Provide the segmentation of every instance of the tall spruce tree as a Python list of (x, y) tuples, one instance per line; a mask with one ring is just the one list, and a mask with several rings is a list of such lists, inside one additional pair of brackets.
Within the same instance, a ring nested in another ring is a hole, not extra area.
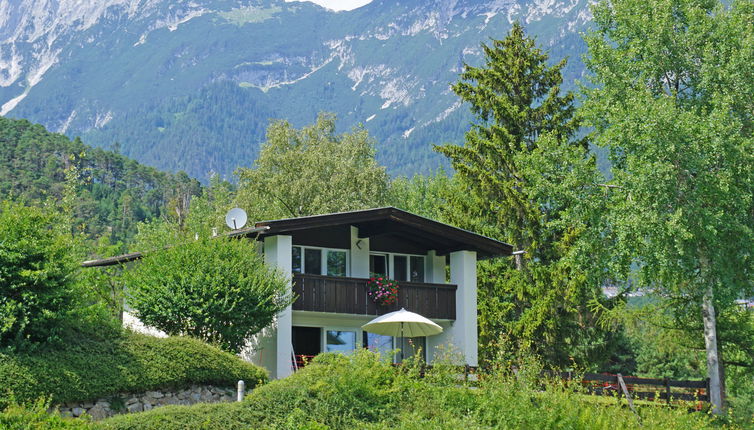
[(608, 356), (605, 332), (595, 327), (586, 304), (598, 294), (599, 285), (581, 276), (570, 258), (570, 244), (579, 236), (586, 221), (575, 216), (573, 207), (594, 189), (596, 168), (584, 142), (573, 138), (578, 129), (572, 93), (561, 93), (563, 61), (548, 66), (548, 55), (538, 48), (534, 40), (526, 36), (522, 26), (516, 22), (506, 38), (482, 45), (486, 63), (480, 67), (466, 66), (453, 90), (469, 105), (476, 117), (463, 146), (449, 145), (435, 148), (450, 159), (461, 191), (447, 201), (444, 218), (457, 225), (473, 229), (508, 242), (527, 254), (516, 256), (515, 265), (510, 260), (480, 263), (479, 268), (480, 341), (482, 358), (488, 360), (523, 349), (536, 353), (552, 366), (599, 366), (600, 356)]
[[(504, 40), (492, 40), (491, 45), (481, 44), (486, 59), (483, 67), (466, 66), (460, 81), (453, 86), (453, 91), (469, 104), (477, 120), (467, 134), (465, 146), (441, 146), (437, 150), (450, 158), (453, 167), (482, 206), (480, 214), (499, 229), (501, 237), (518, 248), (530, 252), (541, 248), (538, 242), (541, 214), (526, 195), (526, 186), (516, 159), (517, 155), (535, 150), (540, 136), (550, 132), (558, 140), (568, 140), (578, 130), (578, 123), (574, 119), (574, 96), (571, 92), (561, 95), (562, 69), (566, 63), (565, 59), (552, 66), (547, 65), (548, 55), (537, 48), (534, 39), (526, 37), (523, 27), (515, 22), (509, 34)], [(524, 264), (524, 259), (519, 256), (516, 261), (519, 268)]]

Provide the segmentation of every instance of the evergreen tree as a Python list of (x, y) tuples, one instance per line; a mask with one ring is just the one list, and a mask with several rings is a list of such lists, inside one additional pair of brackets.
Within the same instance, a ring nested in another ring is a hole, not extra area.
[[(529, 153), (536, 150), (540, 136), (548, 133), (560, 141), (567, 141), (578, 130), (578, 122), (574, 120), (574, 95), (570, 92), (560, 95), (561, 71), (566, 63), (565, 59), (552, 66), (547, 65), (548, 55), (537, 48), (533, 39), (526, 37), (523, 27), (515, 22), (509, 34), (504, 40), (492, 40), (491, 45), (482, 44), (486, 64), (479, 68), (466, 65), (460, 81), (453, 86), (453, 91), (469, 104), (476, 118), (463, 146), (444, 146), (436, 149), (451, 159), (453, 167), (483, 207), (480, 214), (499, 230), (499, 236), (518, 248), (530, 252), (541, 247), (537, 240), (541, 226), (541, 214), (525, 194), (527, 186), (516, 158), (520, 153)], [(517, 263), (520, 268), (525, 259), (518, 257)]]
[(605, 332), (595, 327), (587, 303), (599, 294), (599, 284), (582, 276), (573, 260), (570, 244), (577, 240), (589, 219), (581, 218), (575, 208), (594, 188), (596, 169), (584, 142), (573, 138), (579, 126), (574, 116), (573, 93), (560, 94), (561, 72), (567, 61), (548, 66), (548, 55), (537, 48), (534, 40), (526, 36), (521, 25), (516, 22), (506, 38), (482, 46), (486, 63), (481, 67), (466, 66), (460, 81), (452, 88), (471, 108), (476, 117), (463, 146), (443, 146), (436, 149), (450, 158), (461, 190), (445, 204), (445, 218), (452, 223), (504, 240), (527, 254), (516, 256), (515, 267), (508, 261), (486, 262), (479, 265), (480, 346), (483, 359), (493, 359), (498, 352), (509, 353), (525, 348), (540, 355), (552, 366), (566, 366), (576, 363), (583, 366), (598, 366), (601, 356), (608, 356)]

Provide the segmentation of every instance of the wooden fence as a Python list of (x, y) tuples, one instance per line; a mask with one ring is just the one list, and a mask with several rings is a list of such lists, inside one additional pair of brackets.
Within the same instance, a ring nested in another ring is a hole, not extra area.
[[(597, 394), (606, 394), (615, 393), (619, 396), (624, 396), (626, 390), (635, 399), (658, 400), (664, 400), (669, 403), (673, 400), (700, 401), (709, 402), (709, 380), (675, 380), (668, 378), (642, 378), (627, 376), (595, 373), (575, 374), (571, 372), (562, 372), (557, 375), (565, 380), (578, 380), (590, 392)], [(625, 391), (621, 385), (621, 381), (626, 386)]]

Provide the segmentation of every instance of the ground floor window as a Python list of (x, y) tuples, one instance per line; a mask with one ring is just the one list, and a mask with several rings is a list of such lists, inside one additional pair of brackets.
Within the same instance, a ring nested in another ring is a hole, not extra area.
[[(362, 345), (369, 350), (380, 354), (387, 357), (391, 356), (393, 351), (397, 349), (402, 349), (404, 359), (417, 356), (419, 353), (422, 360), (426, 359), (426, 337), (403, 338), (380, 335), (363, 331), (363, 341)], [(393, 358), (393, 362), (401, 363), (401, 354), (400, 352)]]
[(371, 333), (364, 331), (363, 334), (363, 346), (372, 352), (379, 353), (385, 357), (391, 357), (391, 353), (394, 349), (393, 342), (393, 337)]
[(351, 331), (327, 330), (326, 335), (326, 352), (334, 352), (349, 353), (355, 350), (356, 346), (356, 331)]

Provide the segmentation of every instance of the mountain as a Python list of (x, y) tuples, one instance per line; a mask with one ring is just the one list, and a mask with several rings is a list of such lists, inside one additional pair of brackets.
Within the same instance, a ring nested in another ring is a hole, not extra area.
[(229, 176), (237, 166), (251, 165), (270, 119), (283, 118), (298, 126), (312, 122), (319, 111), (337, 112), (341, 130), (362, 123), (379, 142), (378, 156), (393, 174), (408, 174), (434, 168), (445, 161), (431, 150), (431, 144), (461, 141), (470, 119), (468, 110), (449, 89), (465, 63), (480, 64), (480, 42), (504, 36), (514, 20), (520, 20), (556, 60), (565, 56), (572, 58), (564, 75), (569, 86), (584, 72), (579, 56), (585, 51), (580, 35), (590, 19), (587, 0), (433, 0), (419, 1), (375, 0), (360, 9), (336, 12), (308, 3), (273, 0), (20, 0), (0, 3), (0, 114), (27, 119), (98, 146), (111, 147), (117, 143), (122, 153), (147, 164), (172, 171), (183, 170), (203, 180), (213, 173)]
[(14, 120), (0, 117), (0, 199), (12, 198), (31, 203), (39, 203), (62, 199), (67, 180), (72, 176), (65, 173), (68, 168), (75, 167), (75, 178), (77, 185), (74, 213), (77, 225), (83, 225), (85, 234), (93, 240), (107, 234), (112, 243), (128, 241), (136, 232), (137, 223), (165, 215), (165, 210), (183, 209), (190, 196), (202, 193), (200, 184), (183, 173), (175, 175), (146, 166), (115, 152), (87, 146), (78, 139), (71, 140), (65, 136), (47, 131), (43, 126), (24, 120)]

